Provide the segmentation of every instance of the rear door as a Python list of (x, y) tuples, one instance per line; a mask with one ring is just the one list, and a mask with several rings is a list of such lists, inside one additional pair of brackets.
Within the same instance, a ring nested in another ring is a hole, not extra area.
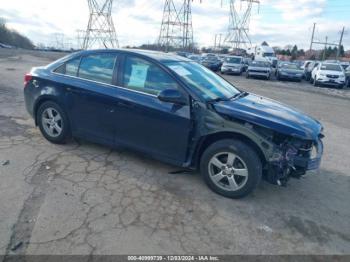
[[(118, 63), (118, 54), (110, 52), (103, 53), (93, 53), (71, 61), (66, 64), (65, 75), (69, 77), (69, 81), (66, 86), (66, 100), (68, 111), (70, 118), (73, 132), (78, 136), (87, 138), (98, 142), (112, 144), (114, 143), (114, 125), (111, 119), (115, 109), (115, 101), (116, 89), (113, 85), (115, 82), (114, 72)], [(77, 71), (75, 68), (79, 65)]]
[(120, 84), (122, 88), (120, 88), (118, 107), (115, 114), (116, 144), (125, 144), (161, 158), (181, 164), (185, 161), (191, 123), (189, 105), (178, 105), (161, 101), (156, 97), (163, 89), (178, 89), (184, 92), (172, 76), (155, 63), (132, 55), (127, 55), (124, 60), (123, 67), (121, 71)]

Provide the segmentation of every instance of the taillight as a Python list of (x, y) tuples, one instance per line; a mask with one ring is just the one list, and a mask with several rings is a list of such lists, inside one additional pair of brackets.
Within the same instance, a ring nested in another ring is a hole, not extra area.
[(28, 82), (30, 82), (32, 79), (33, 78), (32, 75), (28, 74), (26, 74), (24, 78), (24, 86), (26, 86)]

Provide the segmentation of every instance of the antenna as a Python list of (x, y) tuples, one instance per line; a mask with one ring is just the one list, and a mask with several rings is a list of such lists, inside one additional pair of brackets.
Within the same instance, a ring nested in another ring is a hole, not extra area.
[(119, 47), (117, 36), (111, 14), (112, 12), (113, 0), (87, 0), (89, 7), (90, 13), (89, 20), (83, 44), (82, 49), (96, 48), (115, 48)]
[[(230, 0), (230, 20), (229, 25), (228, 32), (224, 41), (224, 42), (229, 43), (232, 47), (234, 49), (246, 48), (251, 47), (251, 41), (248, 33), (249, 31), (249, 27), (251, 15), (252, 7), (253, 9), (253, 4), (260, 4), (260, 0)], [(235, 3), (238, 1), (240, 1), (240, 6), (239, 11), (235, 5)], [(242, 7), (242, 2), (247, 3)]]

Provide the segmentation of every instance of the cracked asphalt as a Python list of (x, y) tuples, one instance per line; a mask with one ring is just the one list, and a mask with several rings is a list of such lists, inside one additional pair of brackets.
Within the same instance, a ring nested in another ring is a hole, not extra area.
[(119, 148), (113, 149), (83, 141), (73, 141), (65, 145), (52, 145), (44, 139), (25, 110), (23, 98), (23, 76), (32, 66), (45, 65), (62, 54), (58, 54), (0, 50), (0, 255), (23, 254), (190, 254), (350, 254), (350, 148), (350, 90), (336, 90), (316, 88), (306, 84), (248, 79), (237, 76), (225, 76), (239, 88), (278, 100), (298, 108), (320, 120), (325, 125), (325, 154), (320, 171), (311, 173), (299, 180), (291, 180), (287, 188), (282, 188), (262, 182), (257, 190), (250, 196), (241, 200), (226, 199), (210, 191), (197, 173), (183, 174), (169, 174), (179, 169), (151, 159), (140, 154)]

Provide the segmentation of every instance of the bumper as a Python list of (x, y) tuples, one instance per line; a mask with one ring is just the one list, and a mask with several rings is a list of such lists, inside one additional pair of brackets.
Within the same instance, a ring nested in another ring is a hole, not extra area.
[(251, 72), (249, 71), (247, 72), (249, 76), (256, 76), (265, 77), (269, 77), (270, 74), (265, 72)]
[(295, 166), (304, 168), (306, 171), (310, 170), (314, 170), (319, 168), (320, 166), (323, 153), (323, 142), (320, 140), (319, 139), (315, 145), (314, 145), (316, 149), (317, 154), (316, 155), (314, 158), (308, 159), (301, 157), (296, 156), (294, 159), (294, 164)]
[(211, 70), (218, 71), (220, 69), (220, 65), (214, 65), (202, 64), (202, 65)]
[(238, 74), (242, 72), (242, 71), (244, 71), (239, 68), (228, 68), (222, 67), (221, 70), (221, 72), (228, 73)]
[(341, 86), (345, 85), (345, 80), (334, 79), (322, 78), (323, 79), (318, 79), (316, 80), (318, 84), (324, 85), (335, 86)]
[(298, 76), (296, 75), (280, 74), (280, 78), (284, 79), (293, 80), (301, 80), (303, 76), (301, 75)]

